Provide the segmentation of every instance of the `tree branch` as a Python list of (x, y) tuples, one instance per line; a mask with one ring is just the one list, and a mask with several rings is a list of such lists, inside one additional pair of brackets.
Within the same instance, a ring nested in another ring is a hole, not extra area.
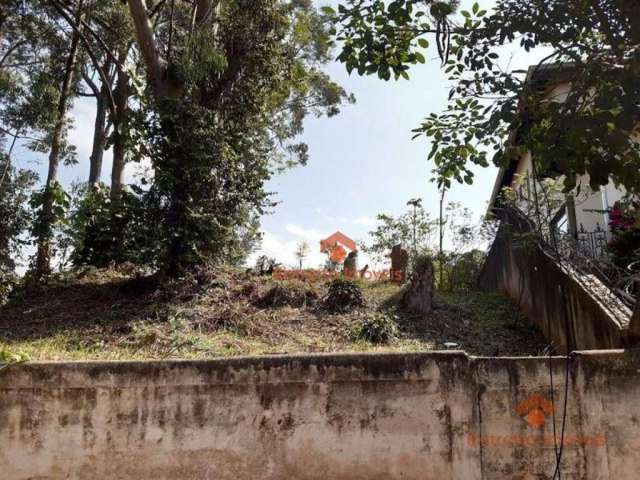
[[(83, 33), (81, 28), (77, 25), (64, 9), (58, 4), (57, 0), (53, 0), (52, 3), (54, 7), (58, 12), (76, 32), (95, 68), (98, 72), (101, 79), (105, 84), (108, 84), (108, 78), (91, 48), (90, 44)], [(107, 89), (109, 104), (109, 108), (114, 118), (114, 122), (117, 122), (117, 116), (114, 98), (111, 89)]]
[(85, 69), (86, 68), (82, 68), (81, 71), (81, 75), (86, 84), (89, 86), (93, 93), (94, 94), (89, 96), (93, 96), (98, 97), (100, 94), (100, 90), (93, 80), (90, 78)]
[(7, 51), (0, 60), (0, 68), (2, 68), (3, 64), (7, 58), (11, 55), (11, 53), (27, 42), (28, 41), (24, 40), (18, 42), (9, 48)]
[(165, 68), (162, 63), (154, 34), (150, 24), (146, 6), (143, 0), (128, 0), (129, 9), (134, 23), (137, 38), (144, 62), (147, 68), (151, 86), (156, 98), (164, 97), (167, 93), (167, 86), (164, 80)]

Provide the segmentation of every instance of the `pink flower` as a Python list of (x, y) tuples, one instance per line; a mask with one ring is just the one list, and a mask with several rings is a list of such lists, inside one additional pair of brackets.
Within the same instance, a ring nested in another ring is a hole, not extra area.
[(613, 230), (626, 230), (631, 229), (634, 225), (634, 218), (630, 215), (624, 212), (621, 207), (620, 202), (615, 202), (615, 203), (609, 214), (609, 227)]

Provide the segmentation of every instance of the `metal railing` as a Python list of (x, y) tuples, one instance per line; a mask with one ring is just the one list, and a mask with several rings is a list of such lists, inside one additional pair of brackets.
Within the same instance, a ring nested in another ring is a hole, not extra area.
[(626, 269), (614, 264), (607, 248), (609, 233), (598, 226), (594, 232), (587, 232), (582, 226), (576, 238), (569, 234), (555, 231), (546, 226), (538, 226), (521, 211), (513, 207), (503, 209), (503, 220), (514, 226), (515, 230), (534, 238), (541, 249), (567, 270), (571, 271), (579, 283), (618, 316), (628, 316), (628, 308), (633, 308), (640, 293), (640, 261), (632, 263)]

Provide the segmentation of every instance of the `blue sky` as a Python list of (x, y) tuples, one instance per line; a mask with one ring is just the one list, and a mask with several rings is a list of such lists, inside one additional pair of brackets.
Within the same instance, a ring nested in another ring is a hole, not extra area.
[[(263, 217), (264, 236), (262, 252), (288, 264), (294, 264), (293, 251), (298, 240), (309, 240), (314, 251), (306, 263), (315, 267), (324, 260), (317, 247), (320, 238), (338, 229), (355, 240), (366, 240), (378, 213), (398, 215), (406, 211), (406, 202), (412, 198), (421, 198), (424, 208), (437, 218), (439, 197), (435, 184), (430, 182), (432, 165), (426, 160), (431, 144), (425, 136), (411, 141), (412, 131), (430, 112), (439, 112), (445, 108), (450, 84), (441, 68), (435, 50), (431, 49), (428, 63), (411, 68), (409, 80), (383, 82), (375, 76), (361, 77), (356, 74), (348, 75), (342, 63), (331, 63), (326, 69), (332, 78), (356, 96), (357, 104), (345, 106), (337, 117), (307, 120), (303, 138), (309, 145), (311, 158), (307, 166), (294, 169), (272, 180), (267, 187), (277, 193), (276, 198), (280, 203), (271, 215)], [(476, 169), (474, 185), (456, 185), (447, 195), (448, 201), (457, 201), (472, 210), (478, 219), (484, 213), (498, 169), (492, 167)], [(542, 58), (546, 50), (527, 53), (515, 46), (501, 49), (501, 63), (514, 69), (526, 67)], [(461, 8), (469, 8), (473, 2), (464, 1)], [(482, 5), (485, 9), (495, 3), (484, 1)], [(339, 2), (322, 2), (334, 5)], [(363, 265), (368, 259), (361, 259)]]
[[(342, 64), (332, 63), (325, 68), (331, 77), (356, 97), (356, 105), (345, 105), (340, 114), (332, 118), (308, 118), (302, 139), (310, 146), (310, 160), (307, 166), (290, 170), (269, 181), (266, 189), (275, 193), (274, 198), (279, 204), (261, 220), (264, 237), (261, 250), (252, 257), (265, 253), (288, 265), (294, 264), (293, 251), (297, 242), (308, 240), (313, 250), (306, 263), (313, 268), (325, 260), (319, 251), (319, 239), (339, 229), (355, 240), (366, 240), (378, 213), (399, 214), (405, 211), (407, 199), (420, 197), (425, 207), (433, 216), (437, 216), (438, 196), (435, 185), (429, 182), (431, 166), (426, 159), (430, 146), (425, 137), (411, 141), (412, 131), (428, 113), (441, 111), (445, 107), (449, 85), (432, 48), (428, 63), (412, 68), (410, 80), (384, 82), (375, 77), (361, 77), (347, 74)], [(76, 102), (73, 111), (75, 126), (69, 137), (79, 150), (80, 165), (61, 169), (60, 178), (67, 186), (73, 181), (85, 181), (88, 175), (94, 112), (93, 102), (88, 98)], [(447, 196), (473, 210), (478, 217), (483, 213), (496, 175), (496, 168), (477, 169), (473, 186), (458, 185)], [(524, 68), (540, 58), (540, 52), (525, 54), (516, 47), (503, 49), (501, 61), (513, 68)], [(46, 174), (46, 157), (19, 149), (16, 153), (19, 162)], [(102, 180), (109, 180), (111, 152), (106, 152)], [(128, 165), (127, 176), (130, 181), (137, 165)], [(484, 1), (483, 8), (494, 3)], [(473, 2), (463, 2), (463, 7)]]

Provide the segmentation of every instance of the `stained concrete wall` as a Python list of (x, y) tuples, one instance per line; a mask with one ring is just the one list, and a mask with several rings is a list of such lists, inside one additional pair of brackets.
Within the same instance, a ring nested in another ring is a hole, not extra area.
[[(636, 404), (640, 394), (640, 357), (635, 353), (619, 351), (576, 355), (566, 361), (561, 358), (472, 358), (457, 352), (419, 354), (355, 355), (250, 358), (196, 362), (107, 363), (36, 363), (13, 366), (0, 370), (0, 478), (10, 480), (43, 479), (235, 479), (341, 479), (347, 480), (538, 479), (552, 478), (556, 463), (553, 435), (553, 418), (560, 438), (566, 377), (568, 391), (561, 470), (563, 479), (636, 479), (640, 470), (640, 412)], [(550, 391), (550, 367), (554, 384), (553, 403)]]
[[(563, 265), (539, 247), (535, 242), (522, 237), (525, 227), (519, 224), (517, 218), (509, 218), (500, 228), (482, 269), (479, 280), (480, 288), (504, 291), (515, 301), (533, 323), (537, 324), (557, 353), (565, 353), (574, 350), (625, 348), (637, 344), (640, 336), (628, 328), (632, 311), (620, 301), (594, 276), (580, 276), (570, 268), (569, 264)], [(587, 289), (584, 282), (590, 284)]]

